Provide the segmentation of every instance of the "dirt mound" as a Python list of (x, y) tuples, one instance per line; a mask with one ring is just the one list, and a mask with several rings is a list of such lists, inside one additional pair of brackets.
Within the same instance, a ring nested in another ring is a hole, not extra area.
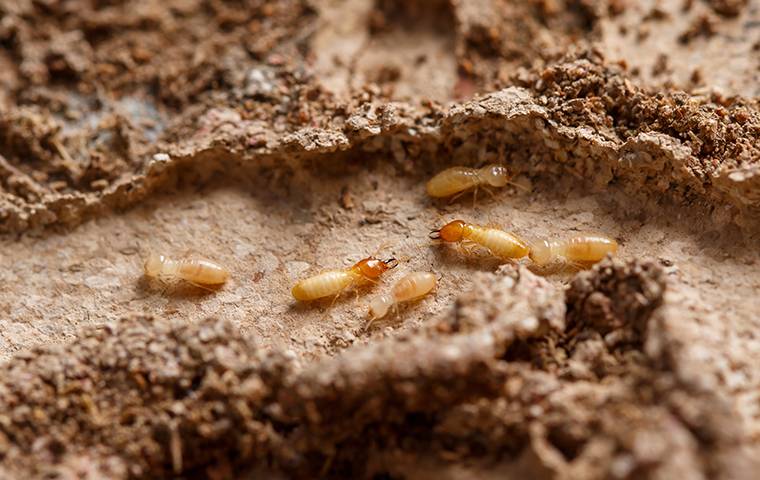
[(17, 358), (4, 375), (0, 397), (5, 416), (3, 446), (6, 474), (97, 478), (160, 477), (183, 473), (223, 477), (258, 465), (302, 476), (314, 476), (328, 468), (333, 475), (366, 476), (361, 459), (398, 455), (410, 448), (425, 450), (446, 460), (519, 457), (520, 468), (536, 476), (546, 471), (594, 477), (680, 474), (702, 475), (716, 470), (716, 446), (729, 434), (730, 415), (717, 426), (706, 421), (696, 433), (681, 419), (679, 409), (724, 409), (710, 394), (675, 400), (684, 382), (660, 360), (669, 352), (647, 355), (642, 347), (662, 334), (651, 318), (662, 311), (667, 282), (663, 270), (654, 264), (605, 261), (590, 272), (577, 275), (566, 295), (524, 268), (504, 268), (499, 276), (483, 276), (476, 289), (459, 297), (454, 308), (421, 331), (343, 353), (313, 365), (303, 365), (284, 354), (262, 352), (226, 321), (208, 320), (189, 326), (173, 327), (157, 318), (128, 318), (87, 332), (63, 349), (39, 348)]
[[(758, 347), (760, 195), (759, 10), (752, 1), (631, 2), (618, 0), (414, 0), (50, 1), (4, 2), (0, 7), (0, 352), (7, 361), (0, 383), (0, 472), (8, 478), (232, 478), (282, 475), (299, 478), (754, 478), (760, 446)], [(601, 230), (621, 243), (619, 255), (585, 272), (540, 272), (427, 243), (427, 233), (446, 218), (500, 224), (528, 240)], [(312, 272), (350, 264), (382, 245), (403, 262), (369, 295), (408, 270), (431, 270), (439, 275), (438, 292), (367, 331), (363, 303), (340, 300), (333, 305), (296, 305), (288, 293), (293, 282)], [(140, 276), (141, 256), (148, 250), (179, 257), (185, 251), (202, 252), (231, 269), (231, 281), (215, 294), (180, 288), (160, 291)], [(504, 163), (514, 175), (514, 184), (492, 195), (445, 204), (425, 198), (424, 182), (445, 167)]]
[[(323, 125), (279, 133), (277, 126), (246, 120), (236, 111), (215, 109), (199, 120), (194, 138), (157, 149), (172, 152), (147, 156), (135, 167), (117, 176), (116, 172), (127, 168), (109, 169), (112, 185), (96, 193), (55, 193), (8, 160), (3, 160), (7, 174), (2, 223), (4, 231), (18, 231), (58, 223), (73, 225), (109, 207), (126, 207), (176, 179), (178, 169), (185, 177), (202, 176), (210, 170), (243, 168), (249, 170), (265, 165), (289, 163), (285, 157), (304, 157), (307, 161), (347, 150), (390, 149), (403, 160), (446, 155), (466, 158), (472, 155), (472, 146), (485, 142), (517, 171), (533, 175), (569, 169), (599, 186), (624, 180), (631, 193), (641, 196), (663, 195), (681, 203), (696, 203), (707, 209), (721, 209), (719, 222), (734, 221), (751, 231), (756, 231), (760, 199), (756, 194), (758, 178), (754, 159), (760, 155), (760, 115), (756, 104), (746, 100), (695, 97), (680, 93), (656, 94), (634, 86), (620, 69), (609, 65), (596, 53), (585, 51), (539, 71), (521, 82), (526, 88), (511, 87), (442, 112), (437, 108), (413, 108), (373, 101), (337, 123), (334, 117), (322, 113)], [(6, 118), (6, 148), (21, 158), (31, 157), (46, 165), (62, 165), (51, 152), (56, 144), (56, 126), (38, 123), (42, 116)], [(216, 165), (209, 165), (209, 156), (215, 157)], [(40, 179), (45, 169), (36, 168)]]

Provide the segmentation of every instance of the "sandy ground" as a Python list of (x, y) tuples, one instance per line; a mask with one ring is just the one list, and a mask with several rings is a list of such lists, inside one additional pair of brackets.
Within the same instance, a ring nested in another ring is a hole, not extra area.
[[(224, 1), (194, 2), (82, 2), (77, 16), (61, 1), (48, 8), (8, 2), (0, 7), (0, 227), (0, 355), (8, 370), (0, 385), (0, 447), (5, 476), (234, 478), (239, 475), (420, 478), (524, 478), (752, 478), (760, 447), (759, 292), (760, 10), (759, 2), (535, 1), (418, 2), (324, 1), (251, 2), (244, 10)], [(540, 272), (501, 263), (484, 252), (474, 258), (428, 240), (429, 230), (455, 218), (502, 227), (530, 240), (599, 231), (619, 240), (620, 253), (591, 272)], [(294, 281), (325, 269), (344, 268), (377, 250), (402, 262), (376, 286), (316, 304), (297, 304), (289, 293)], [(504, 163), (517, 173), (515, 186), (449, 203), (427, 199), (424, 182), (448, 165), (488, 163)], [(142, 277), (142, 260), (149, 251), (176, 257), (207, 256), (231, 269), (231, 281), (214, 293), (186, 286), (163, 287)], [(429, 270), (440, 276), (436, 293), (365, 330), (367, 301), (408, 271)]]
[[(561, 193), (559, 184), (528, 194), (512, 187), (498, 193), (497, 199), (481, 198), (473, 209), (472, 195), (454, 203), (430, 201), (424, 193), (424, 176), (403, 176), (381, 162), (362, 159), (345, 166), (332, 165), (321, 172), (289, 179), (286, 187), (276, 188), (257, 178), (234, 186), (224, 180), (156, 195), (131, 211), (90, 222), (67, 234), (45, 234), (42, 238), (26, 237), (12, 244), (19, 257), (3, 257), (3, 282), (27, 294), (2, 300), (8, 323), (3, 333), (5, 356), (38, 343), (40, 335), (57, 342), (73, 338), (80, 326), (97, 325), (133, 312), (157, 315), (174, 322), (191, 322), (208, 317), (227, 318), (268, 347), (288, 348), (306, 356), (333, 353), (368, 336), (362, 328), (366, 320), (367, 299), (347, 294), (330, 309), (330, 300), (314, 305), (299, 305), (290, 296), (290, 287), (299, 279), (326, 269), (345, 268), (385, 246), (380, 256), (401, 258), (402, 266), (382, 279), (390, 285), (407, 271), (428, 270), (441, 274), (439, 292), (386, 325), (393, 329), (416, 325), (450, 305), (458, 292), (469, 289), (474, 271), (493, 271), (501, 262), (483, 253), (481, 258), (469, 258), (447, 245), (436, 245), (427, 238), (430, 230), (458, 217), (480, 225), (496, 224), (525, 238), (562, 238), (581, 232), (603, 232), (619, 240), (623, 259), (654, 258), (673, 266), (699, 290), (701, 298), (731, 317), (751, 319), (760, 306), (752, 294), (760, 285), (756, 250), (736, 247), (733, 237), (676, 219), (685, 214), (664, 206), (660, 215), (647, 214), (613, 191), (597, 194), (576, 191)], [(168, 289), (142, 278), (142, 260), (150, 250), (179, 257), (204, 255), (230, 267), (233, 279), (221, 291), (209, 293), (179, 286)], [(349, 210), (340, 205), (341, 193), (347, 187), (354, 206)], [(561, 272), (548, 277), (561, 286), (569, 277)], [(380, 293), (388, 286), (369, 289)]]

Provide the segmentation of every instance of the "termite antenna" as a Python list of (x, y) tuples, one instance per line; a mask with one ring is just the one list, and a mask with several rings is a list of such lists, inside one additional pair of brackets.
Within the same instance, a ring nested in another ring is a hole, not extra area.
[(370, 258), (377, 258), (377, 257), (382, 251), (387, 249), (391, 247), (391, 243), (388, 241), (384, 241), (383, 243), (379, 245), (377, 249), (370, 255)]
[(511, 180), (507, 182), (508, 184), (520, 189), (524, 191), (525, 192), (531, 192), (531, 189), (520, 184), (512, 181)]
[(370, 317), (368, 321), (366, 321), (362, 329), (362, 332), (366, 332), (374, 322), (375, 318), (374, 317)]

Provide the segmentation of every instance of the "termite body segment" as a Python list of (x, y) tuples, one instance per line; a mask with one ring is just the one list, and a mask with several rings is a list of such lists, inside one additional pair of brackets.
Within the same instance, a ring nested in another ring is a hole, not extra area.
[(453, 196), (483, 186), (489, 186), (498, 188), (503, 187), (509, 183), (511, 176), (506, 167), (494, 164), (490, 164), (478, 169), (474, 168), (459, 166), (449, 168), (441, 172), (428, 181), (426, 188), (428, 194), (432, 197), (439, 198)]
[(391, 308), (402, 302), (407, 302), (416, 300), (428, 294), (435, 288), (437, 281), (436, 277), (433, 273), (427, 272), (412, 272), (399, 280), (392, 288), (390, 293), (377, 296), (371, 301), (369, 309), (370, 313), (371, 321), (384, 317)]
[(374, 283), (384, 272), (395, 267), (399, 263), (395, 258), (383, 261), (370, 257), (363, 259), (348, 269), (326, 271), (300, 281), (292, 288), (292, 294), (295, 299), (301, 301), (308, 301), (331, 296), (337, 296), (349, 287), (361, 285), (367, 283)]
[(541, 240), (531, 244), (529, 257), (536, 265), (543, 266), (558, 262), (584, 264), (588, 265), (600, 261), (608, 254), (615, 254), (619, 246), (614, 239), (601, 235), (582, 234), (563, 240), (555, 241)]
[(431, 232), (431, 238), (440, 239), (446, 242), (470, 242), (481, 246), (487, 249), (495, 256), (506, 259), (518, 259), (527, 256), (530, 251), (528, 244), (514, 234), (494, 228), (480, 226), (467, 223), (461, 220), (454, 220), (438, 230)]
[(226, 282), (229, 277), (229, 271), (225, 268), (217, 263), (207, 259), (188, 259), (174, 260), (162, 255), (151, 253), (146, 260), (144, 264), (144, 272), (146, 276), (157, 279), (164, 282), (174, 282), (182, 280), (195, 285), (202, 286), (218, 286)]

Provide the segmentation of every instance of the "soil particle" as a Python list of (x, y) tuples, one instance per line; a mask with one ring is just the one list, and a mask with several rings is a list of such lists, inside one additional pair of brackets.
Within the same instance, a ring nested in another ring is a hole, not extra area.
[(572, 319), (578, 318), (571, 327), (581, 329), (590, 327), (605, 336), (624, 327), (632, 329), (632, 333), (641, 336), (647, 320), (661, 301), (664, 287), (664, 276), (662, 270), (653, 262), (641, 264), (633, 263), (626, 266), (615, 265), (593, 272), (581, 273), (573, 280), (567, 293), (569, 308), (568, 316)]
[(710, 0), (709, 3), (712, 9), (714, 9), (719, 14), (731, 17), (739, 15), (744, 8), (749, 4), (749, 0)]
[(692, 42), (690, 41), (701, 36), (709, 37), (715, 34), (715, 21), (710, 15), (703, 15), (694, 20), (690, 27), (679, 36), (679, 41), (686, 43)]

